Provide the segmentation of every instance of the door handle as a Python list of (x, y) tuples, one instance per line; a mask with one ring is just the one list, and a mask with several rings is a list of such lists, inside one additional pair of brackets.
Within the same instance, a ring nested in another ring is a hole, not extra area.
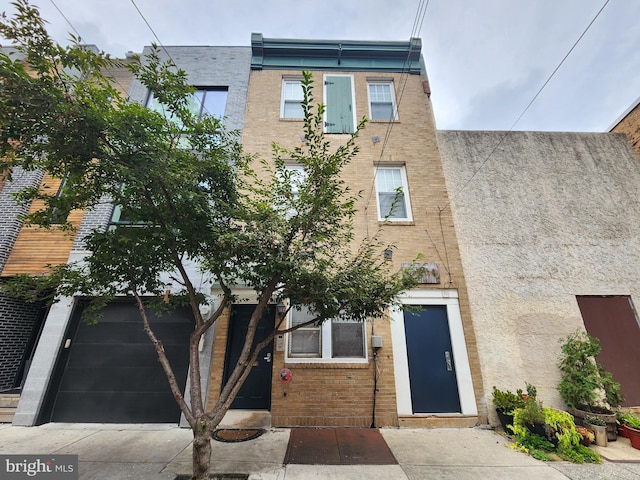
[(268, 352), (264, 358), (264, 360), (268, 363), (270, 363), (272, 359), (272, 355), (269, 351), (269, 354)]
[(449, 351), (445, 351), (445, 358), (447, 367), (447, 371), (451, 371), (453, 370), (452, 365), (450, 352)]

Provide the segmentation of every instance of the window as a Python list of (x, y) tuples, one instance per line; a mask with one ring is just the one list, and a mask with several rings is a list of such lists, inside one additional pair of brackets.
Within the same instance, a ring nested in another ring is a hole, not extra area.
[[(189, 103), (189, 110), (194, 114), (199, 116), (205, 113), (219, 118), (223, 118), (225, 113), (227, 96), (228, 92), (227, 88), (199, 88), (193, 94)], [(165, 107), (157, 101), (151, 92), (148, 98), (147, 107), (151, 109), (159, 112), (166, 116), (169, 114), (165, 111)]]
[(133, 221), (127, 211), (123, 209), (121, 205), (116, 205), (113, 211), (110, 223), (111, 226), (143, 226), (145, 222), (137, 221)]
[(325, 132), (338, 134), (353, 133), (355, 130), (355, 102), (353, 96), (353, 77), (349, 75), (326, 75), (324, 79), (324, 95), (326, 107), (325, 120)]
[(378, 167), (376, 171), (376, 184), (378, 199), (378, 206), (379, 220), (389, 220), (393, 221), (404, 220), (411, 220), (411, 215), (406, 174), (404, 167)]
[(393, 82), (387, 82), (378, 81), (376, 82), (370, 82), (368, 85), (370, 116), (370, 120), (379, 120), (390, 121), (397, 120), (397, 114), (394, 95)]
[(284, 208), (286, 218), (291, 218), (297, 214), (297, 204), (300, 188), (306, 180), (307, 176), (303, 166), (296, 164), (291, 164), (289, 165), (285, 165), (285, 171), (279, 179), (283, 184), (288, 181), (291, 195), (285, 195), (281, 200), (281, 204), (277, 206)]
[[(224, 116), (226, 106), (227, 92), (227, 88), (199, 88), (194, 92), (189, 101), (188, 107), (190, 112), (199, 117), (204, 113), (208, 114), (217, 118), (222, 119)], [(165, 105), (157, 101), (151, 91), (147, 101), (147, 108), (158, 112), (178, 126), (182, 128), (182, 122), (177, 119), (167, 111)], [(178, 148), (189, 149), (189, 140), (182, 135), (178, 140)]]
[[(319, 359), (323, 360), (336, 359), (362, 360), (366, 358), (365, 339), (365, 323), (361, 322), (337, 318), (325, 321), (322, 325), (316, 326), (312, 324), (291, 332), (288, 336), (288, 355), (290, 359)], [(290, 327), (303, 324), (314, 319), (313, 313), (303, 306), (290, 308), (289, 317)]]
[(283, 79), (282, 90), (281, 118), (300, 119), (304, 118), (304, 114), (302, 106), (303, 94), (302, 84), (300, 79)]
[(290, 175), (291, 191), (294, 198), (297, 199), (299, 192), (299, 188), (306, 180), (307, 175), (305, 171), (303, 166), (295, 164), (287, 165), (285, 167), (289, 174)]
[[(51, 224), (63, 224), (67, 221), (70, 211), (61, 206), (57, 205), (51, 209), (49, 217)], [(56, 201), (60, 199), (64, 192), (67, 183), (67, 179), (63, 178), (58, 189), (56, 193)]]

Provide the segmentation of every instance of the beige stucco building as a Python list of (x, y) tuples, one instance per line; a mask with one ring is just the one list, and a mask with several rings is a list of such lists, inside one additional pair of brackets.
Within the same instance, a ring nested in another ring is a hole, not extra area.
[[(564, 407), (557, 390), (560, 374), (557, 365), (560, 353), (560, 339), (577, 330), (585, 330), (600, 339), (603, 349), (599, 359), (621, 384), (629, 406), (640, 406), (640, 375), (637, 370), (640, 329), (634, 307), (640, 294), (638, 271), (640, 267), (640, 200), (640, 164), (625, 135), (608, 133), (490, 132), (473, 131), (438, 131), (438, 138), (468, 289), (484, 386), (482, 404), (491, 406), (491, 386), (514, 391), (529, 382), (538, 388), (538, 396), (547, 406)], [(491, 419), (495, 421), (494, 408), (489, 408)]]

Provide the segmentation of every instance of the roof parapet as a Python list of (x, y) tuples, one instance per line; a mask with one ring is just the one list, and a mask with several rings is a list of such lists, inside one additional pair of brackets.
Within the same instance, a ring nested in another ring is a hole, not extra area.
[(282, 39), (265, 38), (259, 33), (252, 33), (252, 70), (273, 69), (330, 70), (388, 72), (407, 72), (411, 74), (424, 74), (421, 53), (421, 38), (413, 38), (408, 41), (370, 41), (336, 40)]

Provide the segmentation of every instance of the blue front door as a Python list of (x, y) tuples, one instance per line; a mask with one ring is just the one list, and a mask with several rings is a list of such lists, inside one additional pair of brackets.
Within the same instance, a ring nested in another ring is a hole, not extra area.
[(405, 311), (404, 318), (412, 407), (413, 413), (446, 413), (461, 412), (461, 409), (446, 306), (442, 305), (435, 306), (419, 306), (417, 310)]

